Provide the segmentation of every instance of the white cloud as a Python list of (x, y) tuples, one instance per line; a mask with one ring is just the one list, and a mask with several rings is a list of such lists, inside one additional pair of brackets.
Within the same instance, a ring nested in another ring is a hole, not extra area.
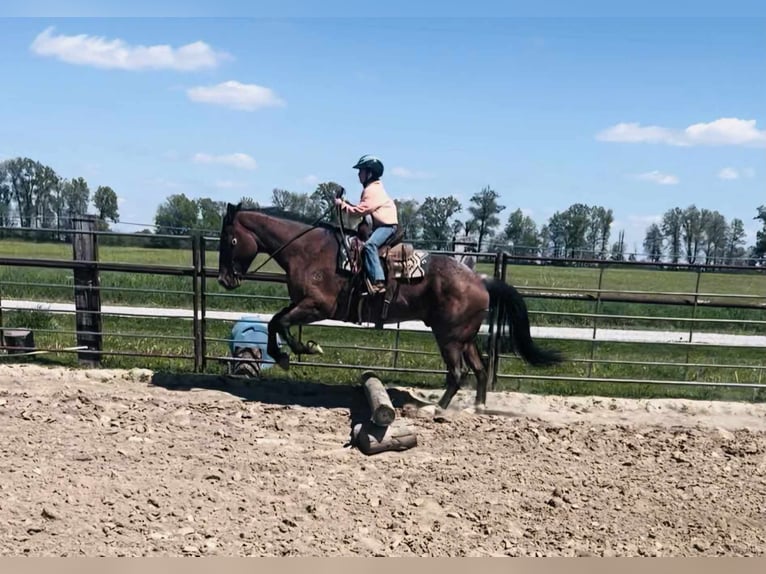
[(391, 171), (392, 175), (405, 179), (428, 179), (432, 177), (429, 173), (420, 171), (416, 171), (403, 167), (394, 167)]
[(208, 164), (219, 164), (242, 169), (252, 170), (256, 168), (257, 164), (254, 158), (244, 153), (234, 153), (226, 155), (214, 155), (203, 153), (198, 153), (193, 156), (193, 161), (197, 163)]
[(318, 185), (319, 181), (319, 177), (315, 175), (312, 174), (307, 176), (302, 179), (302, 183), (312, 186)]
[(175, 48), (168, 45), (155, 45), (151, 46), (131, 45), (120, 39), (107, 39), (103, 37), (83, 34), (70, 36), (53, 34), (53, 28), (47, 28), (36, 37), (30, 47), (33, 52), (42, 56), (53, 57), (68, 63), (106, 69), (136, 70), (149, 69), (169, 69), (187, 71), (217, 67), (224, 60), (232, 57), (224, 52), (217, 52), (204, 42), (198, 41)]
[(286, 103), (278, 97), (271, 89), (253, 84), (245, 84), (231, 80), (212, 86), (201, 86), (188, 89), (187, 94), (190, 100), (195, 102), (220, 105), (239, 110), (251, 111), (265, 107), (282, 107)]
[(118, 196), (117, 201), (118, 205), (122, 205), (125, 203), (126, 199), (122, 197)]
[(724, 180), (731, 180), (738, 179), (740, 176), (739, 172), (733, 168), (727, 167), (720, 170), (718, 174), (718, 178)]
[(674, 185), (678, 184), (680, 180), (677, 176), (670, 174), (666, 174), (656, 170), (648, 172), (635, 176), (639, 179), (656, 183), (660, 185)]
[(676, 146), (718, 145), (723, 146), (729, 145), (744, 146), (766, 147), (766, 131), (757, 129), (755, 120), (746, 120), (735, 118), (721, 118), (708, 123), (699, 123), (691, 125), (683, 129), (675, 129), (658, 126), (642, 126), (637, 123), (619, 123), (598, 133), (596, 139), (610, 142), (666, 144)]

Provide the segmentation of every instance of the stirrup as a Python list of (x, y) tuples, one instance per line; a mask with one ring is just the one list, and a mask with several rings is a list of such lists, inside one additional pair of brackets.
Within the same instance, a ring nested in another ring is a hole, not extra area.
[(364, 296), (372, 296), (380, 294), (385, 293), (386, 289), (385, 284), (379, 289), (375, 287), (368, 277), (365, 277), (365, 282), (366, 292), (361, 295)]

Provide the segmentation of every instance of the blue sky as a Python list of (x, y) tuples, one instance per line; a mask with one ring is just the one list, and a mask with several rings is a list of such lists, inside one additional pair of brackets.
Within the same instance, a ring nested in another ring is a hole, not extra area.
[(755, 18), (534, 17), (530, 18), (285, 18), (276, 10), (271, 18), (115, 18), (45, 17), (0, 19), (0, 60), (4, 74), (0, 157), (29, 156), (48, 164), (64, 177), (84, 176), (92, 188), (110, 184), (121, 198), (120, 211), (123, 222), (151, 223), (157, 206), (171, 193), (233, 201), (246, 194), (264, 203), (275, 186), (308, 193), (319, 181), (336, 180), (354, 197), (360, 191), (352, 165), (364, 153), (378, 154), (386, 164), (386, 186), (394, 197), (422, 199), (429, 195), (455, 195), (467, 206), (470, 196), (488, 184), (502, 195), (503, 223), (516, 207), (525, 210), (539, 224), (576, 201), (614, 209), (613, 241), (624, 228), (629, 249), (640, 248), (646, 226), (671, 207), (694, 204), (742, 219), (754, 241), (756, 206), (766, 203), (766, 20)]

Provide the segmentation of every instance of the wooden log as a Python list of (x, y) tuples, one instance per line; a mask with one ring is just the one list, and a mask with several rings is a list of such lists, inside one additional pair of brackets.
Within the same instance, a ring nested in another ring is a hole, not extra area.
[(28, 353), (35, 350), (33, 331), (24, 329), (16, 330), (12, 329), (3, 331), (3, 341), (7, 354), (13, 354)]
[(366, 371), (361, 378), (367, 399), (371, 409), (371, 421), (377, 425), (382, 426), (390, 425), (395, 419), (396, 413), (389, 396), (381, 381), (376, 377), (374, 372), (370, 371)]
[(370, 421), (356, 424), (353, 429), (353, 443), (363, 454), (372, 455), (387, 451), (403, 451), (417, 446), (417, 436), (415, 428), (401, 421), (384, 427), (375, 424)]

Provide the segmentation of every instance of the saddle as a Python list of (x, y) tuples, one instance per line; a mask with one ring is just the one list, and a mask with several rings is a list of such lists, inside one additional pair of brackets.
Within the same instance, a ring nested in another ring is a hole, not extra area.
[[(404, 234), (403, 228), (397, 228), (396, 232), (379, 247), (378, 252), (384, 272), (386, 288), (382, 294), (384, 297), (382, 313), (376, 322), (376, 327), (380, 329), (387, 316), (388, 308), (402, 282), (409, 283), (423, 279), (427, 271), (430, 255), (426, 250), (416, 250), (412, 244), (403, 242)], [(360, 285), (349, 294), (349, 303), (355, 290), (359, 295), (358, 321), (360, 324), (364, 303), (380, 294), (374, 294), (369, 279), (365, 274), (362, 257), (365, 241), (370, 235), (364, 231), (365, 222), (359, 225), (359, 233), (355, 236), (340, 234), (341, 249), (339, 249), (338, 269), (351, 275), (350, 285)], [(363, 277), (363, 281), (358, 280)]]

